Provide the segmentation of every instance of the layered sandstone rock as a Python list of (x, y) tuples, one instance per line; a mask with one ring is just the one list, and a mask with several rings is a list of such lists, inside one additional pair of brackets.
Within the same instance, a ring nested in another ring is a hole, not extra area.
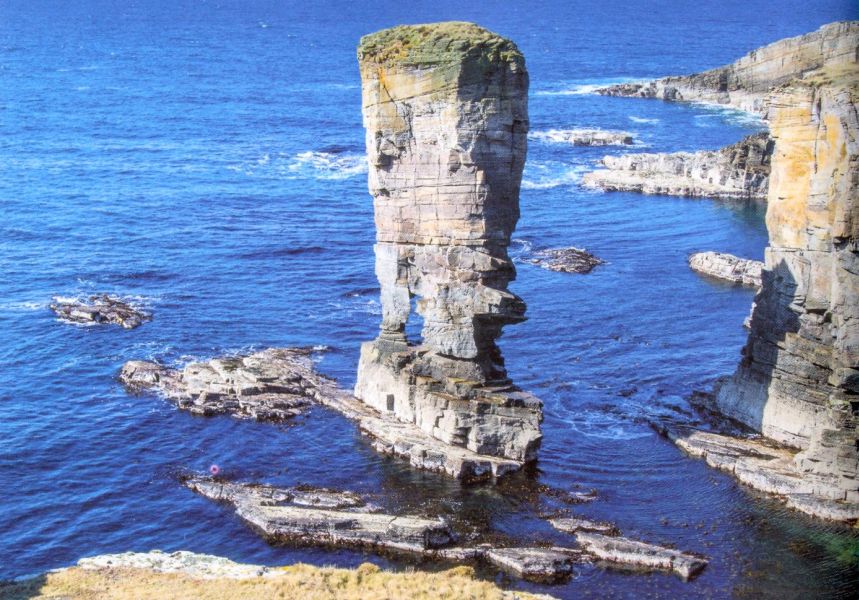
[(831, 69), (809, 75), (778, 90), (772, 97), (772, 134), (776, 141), (766, 219), (771, 244), (767, 247), (763, 283), (751, 321), (751, 331), (742, 362), (733, 377), (719, 385), (715, 399), (716, 409), (783, 443), (803, 450), (795, 459), (799, 471), (810, 484), (808, 491), (815, 496), (859, 504), (859, 436), (857, 430), (859, 407), (859, 118), (855, 107), (859, 96), (859, 67)]
[(773, 145), (766, 132), (748, 136), (737, 143), (715, 151), (660, 153), (635, 153), (604, 157), (601, 162), (605, 168), (587, 173), (582, 178), (583, 185), (608, 191), (629, 191), (647, 194), (660, 194), (693, 197), (766, 199)]
[(811, 33), (778, 41), (753, 51), (731, 64), (688, 76), (673, 76), (648, 82), (620, 84), (597, 90), (598, 94), (652, 98), (676, 101), (696, 101), (726, 105), (750, 112), (766, 114), (769, 106), (769, 93), (774, 88), (808, 72), (830, 66), (835, 67), (855, 62), (859, 53), (859, 21), (830, 23)]
[[(363, 113), (370, 170), (369, 188), (374, 200), (377, 241), (375, 251), (383, 314), (380, 337), (363, 345), (355, 394), (370, 406), (416, 427), (438, 440), (481, 454), (524, 462), (534, 459), (540, 439), (541, 401), (510, 385), (496, 341), (504, 325), (524, 320), (525, 302), (505, 289), (516, 273), (506, 250), (519, 215), (518, 196), (526, 150), (528, 77), (523, 57), (513, 43), (473, 24), (453, 22), (388, 29), (362, 38), (358, 51), (362, 83)], [(414, 299), (416, 312), (423, 318), (422, 343), (407, 340), (405, 330)]]
[(730, 254), (710, 251), (690, 255), (688, 261), (690, 268), (695, 271), (704, 275), (737, 284), (753, 287), (760, 287), (762, 270), (764, 266), (762, 262), (750, 259), (743, 259)]

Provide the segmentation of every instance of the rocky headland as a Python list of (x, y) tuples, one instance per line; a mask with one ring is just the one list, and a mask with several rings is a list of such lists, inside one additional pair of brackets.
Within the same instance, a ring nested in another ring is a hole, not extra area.
[(746, 111), (766, 115), (771, 104), (770, 92), (775, 88), (809, 72), (826, 67), (837, 67), (855, 63), (859, 49), (859, 21), (830, 23), (813, 32), (778, 41), (753, 51), (731, 64), (692, 75), (667, 77), (643, 83), (626, 83), (599, 89), (596, 93), (606, 95), (651, 98), (673, 101), (691, 101), (725, 105)]
[[(541, 438), (542, 404), (536, 397), (515, 387), (507, 377), (503, 359), (496, 342), (504, 325), (524, 321), (525, 303), (506, 289), (516, 272), (507, 247), (519, 216), (519, 192), (526, 151), (528, 126), (528, 75), (523, 57), (514, 43), (471, 23), (449, 23), (396, 27), (363, 37), (358, 48), (369, 171), (369, 188), (374, 200), (376, 231), (376, 273), (381, 287), (382, 321), (378, 339), (362, 345), (355, 395), (370, 407), (452, 447), (521, 465), (535, 459)], [(407, 340), (405, 326), (413, 309), (423, 318), (422, 340)]]
[(55, 298), (50, 308), (60, 320), (69, 323), (81, 325), (110, 324), (120, 325), (123, 329), (133, 329), (152, 318), (150, 314), (132, 303), (117, 296), (108, 294), (99, 294), (84, 298)]
[[(859, 65), (831, 68), (804, 75), (774, 91), (771, 101), (771, 133), (775, 142), (766, 221), (769, 238), (761, 284), (750, 324), (751, 331), (736, 373), (718, 384), (708, 407), (745, 425), (786, 448), (778, 453), (743, 446), (740, 455), (752, 455), (756, 460), (739, 460), (722, 450), (695, 450), (699, 455), (716, 456), (744, 481), (755, 487), (787, 496), (792, 506), (816, 516), (850, 521), (859, 518), (859, 295), (859, 119), (856, 108), (859, 92)], [(751, 464), (756, 475), (742, 478), (739, 470)], [(684, 433), (679, 439), (696, 439)]]
[(736, 284), (758, 288), (762, 285), (762, 271), (765, 265), (760, 261), (740, 258), (730, 254), (710, 251), (691, 254), (688, 259), (689, 267), (694, 271), (713, 278)]
[(631, 132), (594, 129), (571, 129), (565, 130), (551, 129), (546, 131), (536, 131), (528, 134), (529, 139), (545, 142), (569, 144), (575, 146), (618, 146), (633, 145), (634, 137)]
[(773, 144), (767, 133), (757, 133), (749, 136), (734, 144), (715, 151), (660, 153), (635, 153), (604, 157), (601, 161), (603, 168), (584, 174), (582, 180), (584, 186), (609, 191), (629, 191), (638, 193), (728, 199), (747, 199), (764, 200), (767, 194)]

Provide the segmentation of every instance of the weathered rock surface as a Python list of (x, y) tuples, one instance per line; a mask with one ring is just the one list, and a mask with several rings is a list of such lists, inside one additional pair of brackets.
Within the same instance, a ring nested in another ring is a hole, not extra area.
[(172, 369), (157, 363), (142, 361), (130, 361), (125, 364), (119, 378), (130, 390), (138, 392), (147, 389), (158, 390), (179, 407), (192, 413), (206, 416), (228, 414), (241, 418), (251, 418), (263, 421), (281, 421), (298, 415), (305, 411), (313, 401), (319, 401), (326, 380), (312, 370), (311, 349), (269, 349), (249, 355), (213, 359), (207, 362), (189, 364), (181, 370)]
[(105, 294), (91, 296), (87, 299), (83, 298), (55, 298), (50, 308), (61, 320), (70, 323), (87, 325), (96, 324), (114, 324), (119, 325), (126, 329), (132, 329), (151, 319), (150, 314), (117, 296)]
[[(516, 273), (506, 249), (519, 216), (518, 197), (526, 151), (528, 77), (523, 57), (512, 42), (470, 23), (449, 23), (397, 27), (363, 37), (358, 50), (369, 166), (369, 188), (374, 200), (376, 231), (376, 274), (380, 282), (383, 316), (379, 338), (362, 346), (355, 395), (374, 409), (411, 425), (446, 444), (521, 464), (534, 459), (541, 439), (542, 402), (515, 387), (507, 378), (497, 340), (504, 325), (524, 320), (525, 302), (505, 289)], [(423, 321), (422, 344), (410, 344), (404, 333), (414, 298)]]
[(859, 51), (859, 21), (830, 23), (811, 33), (778, 41), (753, 51), (731, 64), (688, 76), (674, 76), (643, 83), (627, 83), (600, 89), (597, 93), (606, 95), (639, 97), (678, 101), (694, 101), (728, 105), (746, 111), (767, 114), (769, 107), (769, 93), (774, 88), (808, 72), (830, 66), (839, 66), (856, 62)]
[(797, 460), (797, 450), (786, 447), (760, 437), (741, 437), (694, 429), (663, 426), (658, 429), (691, 456), (704, 459), (710, 466), (732, 474), (742, 482), (756, 489), (776, 495), (789, 506), (812, 516), (839, 521), (856, 521), (859, 517), (859, 504), (827, 498), (826, 490), (829, 486), (826, 476), (819, 478), (802, 470)]
[(447, 523), (442, 520), (382, 513), (366, 504), (358, 495), (324, 489), (295, 489), (221, 482), (205, 479), (191, 478), (185, 484), (191, 489), (212, 500), (228, 502), (233, 505), (239, 517), (259, 530), (268, 539), (275, 542), (292, 541), (314, 544), (349, 546), (364, 546), (418, 553), (452, 544), (455, 538)]
[(577, 517), (550, 518), (549, 522), (554, 528), (567, 533), (575, 533), (581, 531), (598, 533), (606, 535), (618, 535), (619, 531), (617, 527), (610, 523), (599, 522)]
[(737, 284), (759, 288), (761, 284), (761, 275), (764, 265), (761, 261), (740, 258), (730, 254), (709, 251), (690, 255), (688, 259), (689, 266), (692, 270), (707, 276)]
[(574, 560), (580, 553), (568, 549), (556, 548), (527, 547), (517, 548), (495, 548), (487, 550), (485, 554), (486, 560), (500, 569), (527, 580), (553, 583), (567, 579), (572, 575)]
[(634, 136), (631, 132), (594, 129), (571, 129), (567, 130), (551, 129), (546, 131), (532, 132), (528, 134), (529, 139), (552, 143), (564, 143), (576, 146), (617, 146), (630, 145), (634, 143)]
[(859, 265), (859, 118), (855, 109), (859, 98), (859, 66), (809, 74), (781, 88), (772, 97), (771, 132), (776, 141), (766, 219), (770, 242), (766, 252), (761, 292), (757, 295), (749, 338), (736, 374), (717, 385), (714, 408), (775, 440), (802, 450), (794, 459), (803, 478), (814, 482), (811, 491), (816, 497), (859, 504)]
[(216, 579), (220, 578), (243, 579), (277, 576), (279, 569), (258, 565), (236, 563), (224, 557), (181, 551), (166, 553), (159, 550), (155, 550), (146, 553), (130, 552), (115, 554), (107, 554), (84, 558), (78, 561), (78, 566), (87, 570), (128, 568), (141, 569), (158, 573), (184, 573), (200, 579)]
[(587, 274), (595, 267), (606, 262), (584, 249), (572, 247), (566, 248), (546, 249), (536, 251), (529, 256), (522, 258), (523, 261), (540, 266), (551, 271), (568, 273)]
[(602, 164), (605, 168), (583, 174), (582, 185), (607, 191), (628, 191), (640, 193), (730, 199), (766, 199), (773, 146), (767, 133), (759, 133), (748, 136), (736, 144), (714, 151), (663, 153), (638, 153), (603, 157)]
[(665, 547), (619, 537), (613, 537), (591, 532), (578, 532), (575, 536), (585, 551), (603, 560), (645, 569), (654, 569), (674, 571), (683, 578), (688, 579), (698, 575), (707, 565), (707, 560), (695, 555), (681, 552)]

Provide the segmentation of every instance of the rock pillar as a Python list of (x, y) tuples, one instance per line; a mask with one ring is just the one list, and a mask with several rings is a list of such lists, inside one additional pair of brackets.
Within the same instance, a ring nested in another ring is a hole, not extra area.
[[(376, 232), (376, 274), (380, 283), (383, 314), (379, 338), (363, 344), (355, 394), (367, 404), (416, 425), (437, 439), (481, 453), (524, 461), (533, 459), (540, 441), (541, 401), (511, 386), (497, 342), (503, 326), (524, 320), (525, 303), (506, 289), (516, 272), (506, 250), (519, 216), (518, 197), (526, 152), (528, 76), (523, 56), (512, 42), (470, 23), (449, 23), (396, 27), (363, 37), (358, 50), (369, 169), (369, 189), (374, 199)], [(413, 306), (423, 319), (422, 341), (407, 339), (404, 330)]]
[(813, 484), (812, 494), (859, 503), (859, 436), (856, 429), (859, 422), (859, 120), (856, 109), (859, 98), (859, 67), (853, 66), (822, 70), (775, 91), (771, 100), (771, 131), (775, 141), (766, 220), (770, 239), (761, 289), (756, 299), (749, 339), (735, 375), (718, 387), (715, 401), (718, 409), (774, 439), (804, 450), (797, 455), (797, 465)]

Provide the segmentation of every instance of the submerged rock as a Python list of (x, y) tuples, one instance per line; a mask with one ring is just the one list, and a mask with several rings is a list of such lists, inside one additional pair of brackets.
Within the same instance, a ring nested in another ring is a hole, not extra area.
[(239, 418), (251, 418), (263, 421), (281, 421), (301, 414), (321, 395), (321, 391), (329, 382), (313, 370), (310, 349), (267, 349), (250, 355), (213, 359), (207, 362), (189, 364), (180, 370), (145, 361), (130, 361), (124, 365), (119, 378), (131, 391), (138, 392), (147, 389), (157, 390), (181, 408), (195, 414), (208, 416), (222, 414), (229, 414)]
[(740, 258), (730, 254), (710, 251), (690, 255), (688, 262), (691, 269), (707, 276), (742, 285), (759, 288), (761, 284), (761, 275), (764, 265), (761, 261)]
[(688, 76), (674, 76), (643, 83), (627, 83), (599, 89), (597, 93), (605, 95), (653, 98), (675, 101), (695, 101), (727, 105), (743, 110), (764, 114), (769, 110), (771, 90), (808, 72), (825, 67), (855, 63), (859, 44), (859, 20), (826, 24), (816, 31), (792, 38), (783, 39), (753, 51), (731, 64)]
[(365, 502), (356, 494), (325, 489), (296, 489), (257, 485), (229, 483), (191, 477), (186, 483), (189, 488), (212, 500), (228, 502), (234, 506), (239, 517), (260, 531), (269, 540), (275, 542), (293, 541), (317, 545), (363, 546), (417, 553), (450, 545), (456, 540), (448, 524), (443, 519), (429, 519), (420, 517), (385, 514)]
[(151, 315), (129, 302), (124, 300), (117, 296), (106, 294), (100, 294), (84, 298), (69, 299), (65, 298), (56, 298), (49, 308), (63, 321), (75, 324), (114, 324), (119, 325), (126, 329), (132, 329), (151, 319)]
[[(443, 444), (492, 458), (507, 467), (535, 460), (541, 438), (542, 402), (510, 383), (496, 341), (505, 325), (524, 321), (525, 303), (506, 289), (516, 272), (507, 250), (519, 213), (518, 198), (526, 152), (528, 75), (523, 57), (514, 43), (473, 24), (455, 22), (390, 28), (362, 38), (358, 50), (369, 173), (369, 188), (374, 200), (376, 231), (376, 272), (381, 288), (382, 319), (379, 337), (362, 345), (354, 395), (381, 414), (389, 415)], [(428, 450), (399, 434), (384, 445), (396, 453), (403, 440), (413, 461), (439, 465), (452, 452)], [(404, 332), (413, 304), (423, 319), (422, 344), (410, 344)]]
[(576, 538), (586, 551), (603, 560), (649, 570), (653, 569), (673, 571), (685, 579), (689, 579), (700, 573), (708, 565), (707, 560), (692, 554), (682, 552), (661, 546), (637, 541), (621, 537), (613, 537), (597, 533), (585, 532), (577, 532)]
[(628, 191), (638, 193), (728, 199), (753, 199), (762, 200), (766, 198), (769, 182), (770, 164), (773, 146), (767, 133), (759, 133), (748, 136), (739, 142), (716, 151), (623, 154), (616, 156), (606, 156), (601, 160), (604, 168), (584, 174), (582, 181), (583, 185), (608, 191)]
[(535, 251), (530, 257), (522, 258), (523, 261), (540, 266), (551, 271), (569, 273), (586, 274), (592, 271), (594, 267), (606, 263), (601, 259), (596, 257), (585, 249), (573, 247), (549, 249)]
[(529, 134), (529, 138), (546, 142), (565, 143), (577, 146), (615, 146), (630, 145), (634, 143), (634, 136), (630, 132), (593, 129), (576, 129), (564, 130), (552, 129), (545, 131), (533, 132)]
[(606, 535), (618, 535), (619, 531), (617, 527), (610, 523), (599, 522), (577, 517), (567, 517), (563, 518), (558, 518), (550, 519), (549, 522), (554, 528), (567, 533), (575, 533), (581, 531), (599, 533)]

